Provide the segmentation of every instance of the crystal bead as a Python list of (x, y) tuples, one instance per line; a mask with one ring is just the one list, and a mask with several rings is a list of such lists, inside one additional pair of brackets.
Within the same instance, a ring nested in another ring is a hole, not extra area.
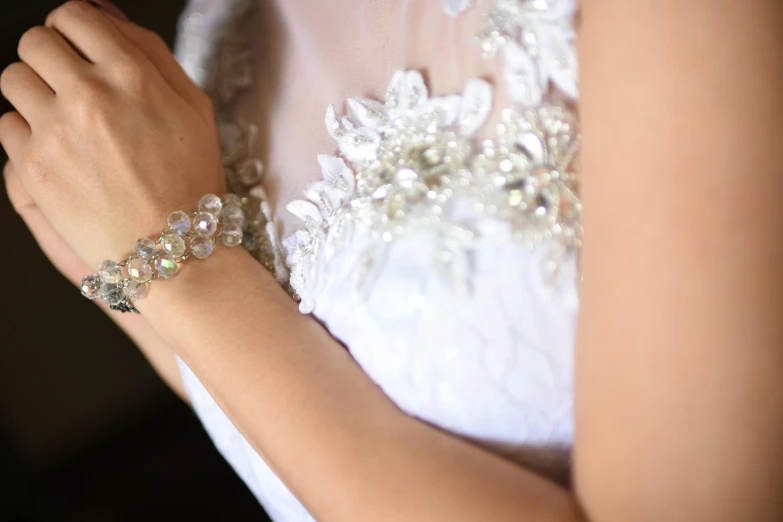
[(125, 289), (124, 294), (127, 299), (131, 301), (137, 301), (143, 299), (148, 296), (150, 284), (146, 282), (131, 281)]
[(243, 226), (244, 222), (244, 214), (240, 207), (232, 205), (224, 207), (220, 215), (220, 223), (224, 225), (230, 224), (234, 224), (239, 226)]
[(176, 234), (182, 235), (187, 233), (190, 229), (190, 218), (186, 212), (179, 210), (181, 211), (176, 211), (170, 214), (168, 218), (168, 225), (170, 230)]
[(223, 196), (222, 203), (223, 207), (231, 206), (242, 207), (242, 201), (240, 197), (235, 194), (230, 193)]
[(90, 299), (95, 299), (99, 297), (101, 284), (101, 280), (95, 275), (87, 275), (81, 282), (81, 286), (80, 286), (82, 295)]
[(153, 270), (149, 263), (146, 260), (137, 258), (130, 261), (127, 268), (128, 272), (130, 278), (137, 282), (145, 282), (150, 281), (153, 275)]
[(202, 236), (209, 237), (213, 236), (217, 230), (218, 223), (213, 214), (202, 210), (201, 212), (197, 213), (194, 219), (194, 226), (196, 233)]
[(238, 167), (236, 172), (237, 172), (238, 177), (242, 184), (248, 187), (252, 186), (258, 183), (263, 173), (263, 164), (259, 161), (254, 159), (250, 159)]
[(200, 199), (198, 206), (199, 210), (210, 213), (214, 216), (219, 215), (223, 205), (220, 198), (213, 194), (208, 194)]
[(227, 224), (221, 229), (220, 238), (222, 243), (229, 247), (234, 247), (239, 245), (242, 243), (243, 231), (240, 226), (233, 224)]
[(213, 248), (213, 243), (211, 239), (204, 236), (196, 236), (191, 242), (191, 251), (194, 256), (199, 259), (204, 259), (208, 257), (212, 254)]
[(137, 241), (136, 248), (136, 252), (139, 257), (147, 260), (151, 260), (155, 254), (157, 249), (155, 243), (151, 240), (147, 238), (142, 238)]
[(118, 283), (113, 283), (105, 282), (101, 285), (100, 292), (100, 298), (110, 306), (115, 306), (121, 303), (124, 298), (124, 294), (122, 285)]
[(156, 257), (154, 262), (155, 268), (161, 277), (168, 279), (174, 277), (178, 271), (178, 265), (175, 259), (172, 255), (165, 252), (161, 252)]
[(108, 283), (119, 283), (122, 279), (122, 268), (114, 261), (104, 260), (99, 267), (98, 273), (103, 282)]
[(186, 250), (186, 244), (180, 235), (172, 233), (162, 235), (161, 240), (162, 246), (164, 250), (176, 258), (178, 258), (184, 255)]

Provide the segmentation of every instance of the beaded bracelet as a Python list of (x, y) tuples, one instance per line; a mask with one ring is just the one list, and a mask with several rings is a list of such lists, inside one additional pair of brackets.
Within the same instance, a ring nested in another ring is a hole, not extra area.
[[(99, 266), (98, 273), (86, 276), (81, 283), (81, 294), (91, 300), (100, 298), (115, 311), (140, 313), (132, 303), (147, 296), (151, 282), (159, 278), (170, 279), (178, 273), (180, 264), (192, 256), (202, 260), (212, 255), (214, 244), (221, 243), (229, 247), (235, 247), (242, 243), (245, 218), (242, 199), (233, 194), (227, 194), (222, 199), (212, 193), (199, 200), (198, 209), (189, 214), (183, 211), (174, 211), (168, 218), (168, 225), (155, 241), (145, 237), (137, 241), (135, 252), (121, 262), (106, 260)], [(125, 268), (128, 276), (122, 273)]]

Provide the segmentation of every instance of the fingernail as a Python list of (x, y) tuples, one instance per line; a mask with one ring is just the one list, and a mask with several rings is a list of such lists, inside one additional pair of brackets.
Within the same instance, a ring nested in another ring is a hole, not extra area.
[(107, 13), (118, 18), (122, 20), (129, 21), (128, 17), (114, 4), (108, 0), (88, 0), (89, 2), (97, 7), (104, 9)]

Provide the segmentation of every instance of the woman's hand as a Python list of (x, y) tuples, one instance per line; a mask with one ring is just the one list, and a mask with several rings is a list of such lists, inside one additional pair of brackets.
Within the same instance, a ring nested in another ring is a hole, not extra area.
[(114, 17), (83, 1), (70, 1), (52, 12), (43, 26), (30, 29), (19, 42), (20, 63), (11, 64), (0, 76), (0, 91), (17, 109), (0, 117), (0, 140), (12, 163), (12, 175), (45, 217), (78, 257), (93, 267), (104, 258), (122, 258), (132, 249), (136, 239), (160, 231), (172, 210), (191, 210), (203, 194), (224, 192), (224, 180), (211, 105), (207, 96), (190, 81), (157, 35)]
[[(3, 172), (9, 199), (13, 207), (27, 226), (43, 252), (59, 272), (78, 287), (84, 275), (90, 271), (90, 267), (72, 251), (70, 247), (54, 229), (21, 185), (12, 165), (7, 162)], [(118, 314), (99, 299), (93, 302), (114, 321), (131, 338), (159, 375), (180, 398), (187, 403), (188, 398), (181, 381), (177, 364), (171, 349), (153, 330), (144, 318), (135, 314)]]

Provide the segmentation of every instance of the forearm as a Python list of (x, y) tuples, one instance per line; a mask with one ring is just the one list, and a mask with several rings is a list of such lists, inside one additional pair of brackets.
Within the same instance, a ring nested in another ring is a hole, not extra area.
[(262, 267), (240, 249), (219, 250), (208, 261), (188, 263), (174, 280), (156, 283), (148, 299), (138, 304), (159, 335), (178, 351), (244, 435), (319, 520), (521, 520), (578, 520), (578, 512), (569, 493), (524, 469), (412, 419), (400, 412), (356, 365), (344, 348), (334, 341), (316, 321), (299, 313), (296, 306)]
[[(22, 187), (12, 165), (8, 162), (3, 170), (8, 195), (13, 207), (28, 227), (42, 251), (50, 260), (58, 271), (73, 284), (78, 287), (82, 278), (90, 271), (89, 266), (76, 256), (65, 241), (61, 238)], [(188, 400), (183, 388), (173, 351), (157, 335), (144, 318), (125, 314), (117, 314), (101, 301), (96, 301), (97, 306), (113, 320), (136, 344), (142, 353), (161, 377), (178, 396), (187, 402)]]
[(133, 314), (119, 314), (101, 303), (100, 307), (126, 334), (134, 343), (155, 371), (176, 395), (186, 404), (190, 402), (182, 382), (178, 365), (173, 351), (157, 334), (146, 321), (144, 317)]
[(779, 520), (783, 516), (779, 495), (783, 487), (783, 466), (779, 448), (783, 435), (783, 234), (783, 151), (779, 144), (783, 128), (783, 104), (780, 98), (783, 7), (775, 0), (663, 2), (599, 0), (584, 3), (581, 38), (585, 246), (582, 259), (584, 281), (576, 377), (577, 420), (576, 487), (589, 515), (614, 520)]

